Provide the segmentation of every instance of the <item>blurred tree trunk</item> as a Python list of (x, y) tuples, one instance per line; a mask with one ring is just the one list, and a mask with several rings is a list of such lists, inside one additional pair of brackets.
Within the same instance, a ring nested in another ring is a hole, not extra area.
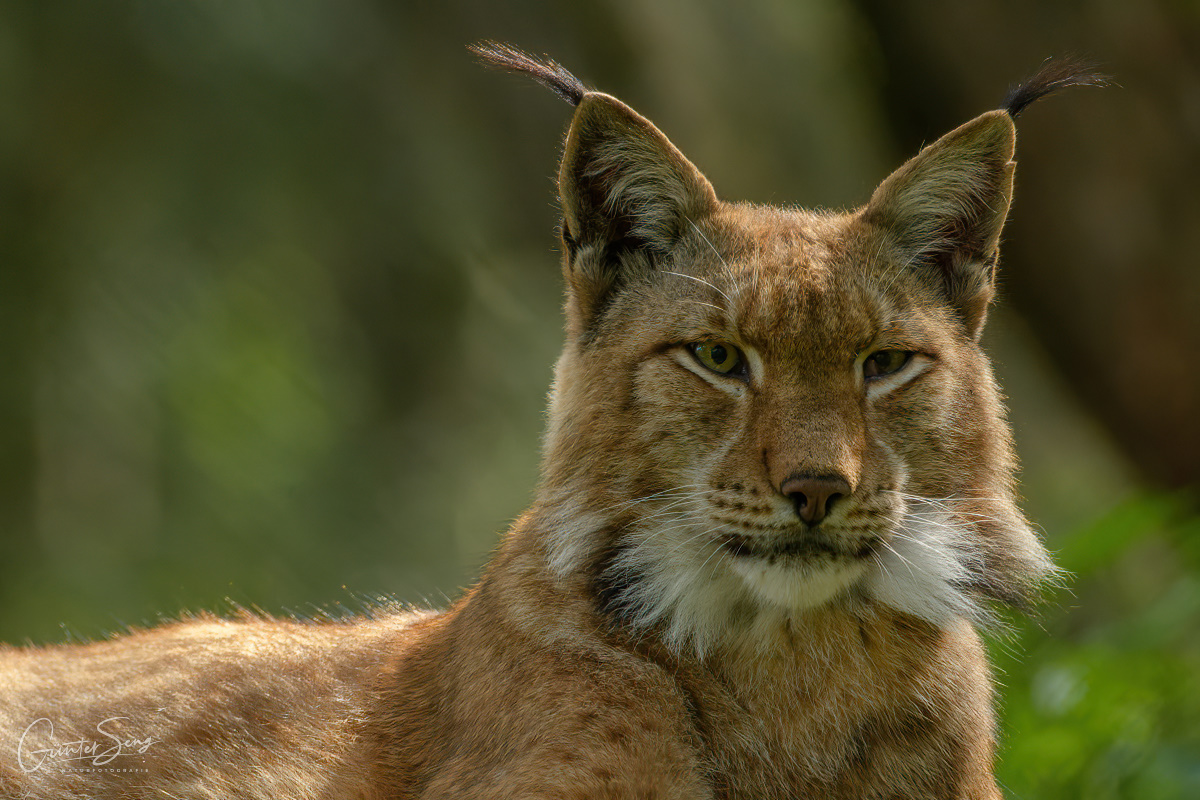
[(34, 192), (27, 175), (21, 174), (16, 165), (4, 164), (0, 169), (0, 205), (5, 211), (0, 217), (0, 251), (6, 255), (0, 267), (0, 340), (10, 344), (0, 350), (0, 368), (4, 376), (0, 384), (0, 497), (0, 604), (7, 605), (13, 600), (7, 593), (18, 574), (27, 572), (36, 552), (36, 544), (29, 535), (34, 495), (35, 449), (33, 430), (33, 368), (39, 349), (35, 336), (41, 324), (39, 299), (44, 295), (45, 274), (26, 245), (33, 224)]
[(1200, 168), (1200, 14), (1193, 5), (1160, 2), (1125, 4), (1098, 0), (1066, 6), (1031, 1), (899, 4), (859, 0), (860, 8), (872, 25), (889, 72), (881, 91), (900, 143), (911, 151), (976, 114), (998, 105), (1006, 85), (1030, 74), (1045, 57), (1073, 53), (1094, 59), (1118, 84), (1102, 91), (1078, 89), (1028, 110), (1020, 120), (1016, 201), (1008, 228), (1002, 268), (1002, 297), (1026, 318), (1063, 376), (1148, 478), (1171, 486), (1200, 485), (1200, 315), (1196, 309), (1200, 296), (1200, 196), (1195, 185)]

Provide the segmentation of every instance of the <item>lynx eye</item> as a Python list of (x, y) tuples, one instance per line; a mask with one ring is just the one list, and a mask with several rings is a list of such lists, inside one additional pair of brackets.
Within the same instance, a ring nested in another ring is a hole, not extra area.
[(719, 374), (739, 377), (745, 373), (745, 362), (741, 352), (731, 344), (713, 340), (689, 344), (689, 349), (697, 360), (705, 367)]
[(869, 379), (883, 377), (897, 372), (909, 363), (913, 355), (913, 351), (891, 350), (880, 350), (867, 357), (863, 363), (863, 374), (865, 379)]

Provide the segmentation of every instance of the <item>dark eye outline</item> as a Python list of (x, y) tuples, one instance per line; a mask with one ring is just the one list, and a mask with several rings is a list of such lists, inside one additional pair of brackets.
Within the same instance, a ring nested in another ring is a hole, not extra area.
[[(687, 349), (701, 366), (714, 373), (723, 377), (730, 377), (745, 381), (748, 379), (748, 372), (746, 358), (740, 349), (730, 343), (718, 340), (705, 340), (688, 344)], [(702, 353), (706, 347), (709, 351), (717, 347), (723, 348), (732, 353), (734, 360), (728, 369), (722, 370), (711, 357), (707, 361)]]
[[(912, 362), (915, 352), (896, 349), (882, 349), (874, 352), (867, 356), (862, 363), (862, 372), (865, 381), (878, 380), (898, 373)], [(878, 359), (881, 355), (892, 359), (890, 363), (881, 365)], [(901, 357), (899, 361), (894, 361), (897, 356)], [(876, 371), (872, 372), (872, 366)]]

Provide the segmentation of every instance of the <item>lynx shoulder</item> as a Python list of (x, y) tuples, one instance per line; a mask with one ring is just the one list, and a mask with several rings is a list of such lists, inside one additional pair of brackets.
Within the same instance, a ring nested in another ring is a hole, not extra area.
[(832, 214), (723, 202), (700, 171), (649, 121), (610, 95), (592, 91), (559, 65), (500, 43), (473, 48), (486, 63), (532, 77), (575, 106), (558, 177), (566, 305), (565, 345), (555, 371), (539, 492), (473, 588), (446, 612), (394, 612), (319, 624), (259, 617), (194, 619), (88, 645), (0, 649), (0, 797), (351, 798), (994, 798), (992, 680), (976, 629), (996, 603), (1028, 605), (1055, 568), (1016, 504), (1013, 486), (1015, 459), (997, 388), (979, 339), (994, 292), (1000, 236), (1013, 193), (1016, 114), (1056, 88), (1101, 80), (1086, 69), (1055, 61), (1011, 92), (1005, 104), (944, 135), (886, 178), (861, 209)]

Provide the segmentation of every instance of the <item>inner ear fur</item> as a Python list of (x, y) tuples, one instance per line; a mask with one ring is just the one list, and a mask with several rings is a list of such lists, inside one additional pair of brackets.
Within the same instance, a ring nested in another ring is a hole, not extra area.
[(567, 279), (577, 307), (586, 319), (591, 317), (629, 270), (644, 267), (670, 251), (690, 222), (711, 214), (719, 202), (708, 180), (652, 123), (614, 97), (589, 91), (578, 104), (566, 141), (559, 173)]
[(983, 114), (942, 137), (899, 168), (878, 187), (864, 210), (864, 221), (885, 229), (900, 246), (903, 256), (917, 269), (931, 270), (940, 282), (951, 305), (955, 308), (971, 336), (980, 336), (994, 288), (1000, 236), (1012, 199), (1014, 173), (1015, 129), (1011, 117), (1002, 110)]

